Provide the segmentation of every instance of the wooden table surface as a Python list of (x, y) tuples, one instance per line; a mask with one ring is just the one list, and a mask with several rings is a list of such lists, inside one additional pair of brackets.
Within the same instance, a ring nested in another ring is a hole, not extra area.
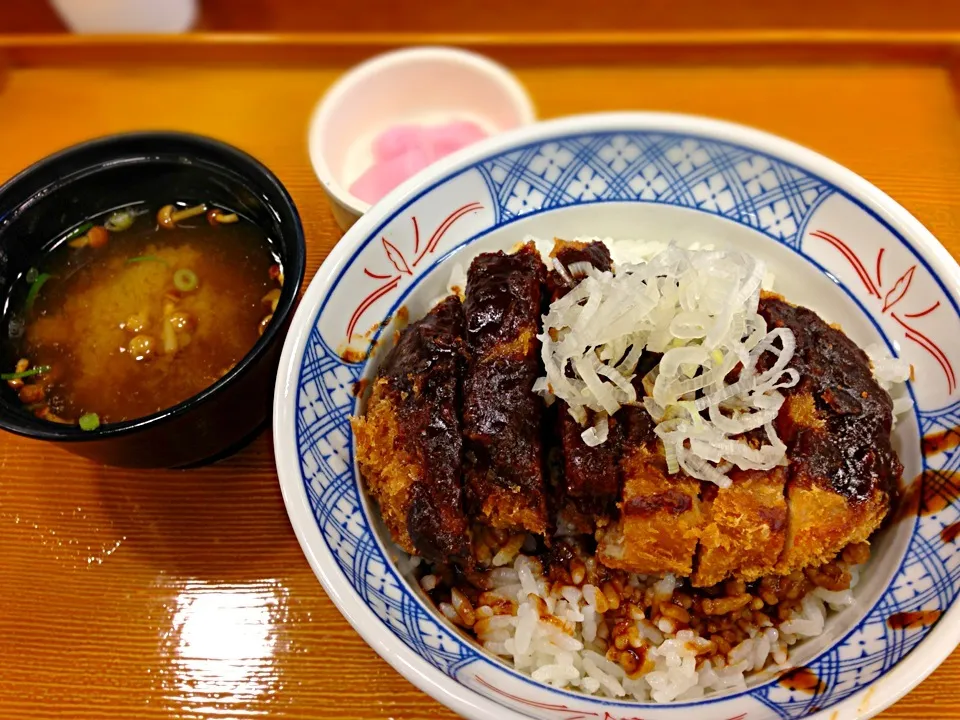
[[(95, 465), (60, 449), (8, 435), (0, 435), (0, 716), (7, 718), (449, 718), (453, 715), (409, 684), (364, 644), (327, 598), (302, 555), (286, 517), (275, 473), (269, 432), (239, 454), (212, 467), (184, 472), (132, 472)], [(950, 72), (936, 67), (881, 65), (690, 67), (607, 65), (550, 67), (545, 64), (517, 68), (544, 118), (579, 112), (635, 108), (695, 112), (745, 122), (809, 145), (855, 170), (892, 195), (931, 229), (955, 255), (960, 253), (960, 137), (954, 81)], [(302, 214), (308, 242), (308, 280), (340, 236), (309, 165), (306, 147), (306, 121), (317, 98), (342, 70), (335, 67), (190, 67), (173, 64), (142, 67), (10, 68), (0, 92), (0, 180), (53, 150), (86, 138), (120, 130), (168, 128), (211, 134), (253, 153), (271, 167), (290, 190)], [(960, 654), (956, 654), (883, 718), (960, 718)]]
[[(300, 0), (196, 0), (199, 12), (197, 27), (207, 31), (274, 32), (502, 32), (563, 30), (651, 30), (656, 31), (742, 29), (790, 29), (931, 30), (960, 29), (960, 5), (952, 0), (819, 0), (804, 0), (801, 13), (795, 0), (735, 0), (721, 4), (713, 0), (686, 0), (677, 3), (660, 0), (607, 0), (587, 6), (580, 0), (457, 0), (426, 2), (419, 0), (363, 0), (361, 13), (355, 0), (326, 0), (317, 3)], [(1, 0), (0, 29), (1, 33), (50, 33), (67, 31), (64, 23), (58, 16), (50, 0)]]

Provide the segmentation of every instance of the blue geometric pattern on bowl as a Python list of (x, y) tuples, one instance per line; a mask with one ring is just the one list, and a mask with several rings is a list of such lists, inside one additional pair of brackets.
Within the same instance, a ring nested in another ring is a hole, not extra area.
[(633, 133), (576, 136), (510, 152), (479, 165), (496, 200), (497, 225), (526, 214), (574, 204), (608, 201), (649, 202), (690, 208), (725, 216), (795, 248), (806, 217), (832, 190), (829, 184), (778, 161), (732, 145), (670, 135)]
[[(561, 137), (487, 159), (463, 172), (478, 172), (484, 178), (497, 227), (525, 215), (576, 204), (625, 201), (676, 205), (722, 216), (752, 228), (806, 255), (802, 240), (807, 222), (820, 203), (834, 194), (847, 195), (824, 180), (774, 158), (737, 145), (666, 133), (622, 132)], [(456, 679), (459, 671), (472, 662), (494, 663), (466, 640), (442, 625), (412, 592), (382, 550), (362, 505), (354, 464), (352, 435), (348, 419), (355, 410), (353, 387), (363, 371), (362, 364), (348, 363), (332, 353), (320, 336), (315, 323), (305, 351), (299, 378), (296, 432), (305, 489), (317, 523), (333, 556), (357, 593), (396, 636), (440, 671)], [(960, 580), (960, 553), (939, 538), (942, 529), (960, 520), (954, 493), (944, 492), (945, 506), (940, 512), (919, 518), (904, 558), (881, 600), (843, 639), (808, 665), (822, 683), (814, 692), (792, 689), (771, 681), (745, 692), (784, 718), (803, 718), (816, 709), (826, 709), (881, 677), (932, 630), (930, 624), (893, 630), (886, 620), (893, 614), (923, 610), (946, 610), (953, 603)], [(960, 469), (960, 450), (951, 450), (923, 461), (928, 495), (951, 482), (949, 474)], [(941, 409), (917, 409), (922, 434), (960, 427), (960, 401)], [(635, 708), (642, 706), (553, 689), (566, 702), (577, 700), (584, 706)]]

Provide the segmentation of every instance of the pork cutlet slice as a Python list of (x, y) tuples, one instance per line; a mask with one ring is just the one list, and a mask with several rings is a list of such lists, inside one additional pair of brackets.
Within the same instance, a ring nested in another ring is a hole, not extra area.
[(475, 519), (496, 528), (524, 530), (545, 535), (549, 526), (544, 483), (541, 432), (542, 400), (532, 389), (540, 373), (539, 362), (540, 342), (538, 338), (543, 287), (546, 271), (533, 243), (528, 243), (514, 253), (484, 253), (474, 259), (468, 271), (465, 303), (466, 338), (470, 361), (464, 384), (463, 425), (465, 444), (465, 487), (468, 504)]
[[(586, 532), (591, 532), (596, 522), (613, 514), (620, 492), (619, 464), (620, 424), (616, 417), (609, 418), (608, 440), (596, 446), (588, 446), (581, 437), (582, 430), (595, 422), (596, 415), (588, 410), (586, 424), (582, 427), (570, 414), (568, 404), (560, 399), (556, 404), (556, 427), (563, 460), (563, 484), (559, 489), (561, 514), (569, 516), (566, 521), (567, 526), (578, 526)], [(612, 262), (608, 247), (600, 241), (582, 242), (556, 239), (551, 256), (562, 264), (568, 276), (576, 283), (586, 277), (584, 263), (601, 271), (611, 271)], [(560, 300), (572, 287), (555, 268), (548, 274), (547, 285), (552, 301)]]
[(732, 576), (749, 582), (774, 572), (784, 547), (787, 523), (787, 505), (785, 497), (786, 468), (779, 467), (769, 471), (745, 470), (735, 469), (729, 473), (731, 484), (726, 488), (720, 488), (712, 483), (702, 483), (701, 503), (703, 522), (695, 572), (691, 575), (692, 584), (697, 587), (712, 586)]
[(671, 573), (681, 576), (690, 576), (701, 530), (702, 518), (699, 498), (700, 482), (683, 474), (669, 475), (661, 443), (654, 433), (654, 422), (645, 409), (627, 405), (618, 412), (624, 431), (620, 468), (622, 484), (622, 499), (618, 505), (620, 516), (617, 522), (597, 532), (599, 560), (606, 566), (643, 574), (657, 575)]
[(373, 497), (377, 500), (384, 520), (394, 540), (405, 550), (439, 562), (469, 558), (471, 553), (462, 495), (462, 440), (458, 409), (465, 356), (463, 307), (458, 297), (448, 297), (426, 316), (405, 329), (380, 368), (364, 416), (351, 418), (361, 472)]
[(892, 399), (874, 380), (868, 357), (851, 339), (808, 309), (792, 305), (779, 296), (764, 293), (758, 309), (771, 329), (781, 327), (792, 329), (798, 345), (790, 365), (801, 374), (796, 386), (781, 390), (787, 398), (775, 424), (781, 439), (786, 443), (789, 462), (787, 493), (789, 516), (785, 548), (776, 568), (783, 575), (801, 567), (821, 564), (834, 558), (846, 545), (867, 540), (880, 525), (891, 506), (903, 468), (891, 445)]

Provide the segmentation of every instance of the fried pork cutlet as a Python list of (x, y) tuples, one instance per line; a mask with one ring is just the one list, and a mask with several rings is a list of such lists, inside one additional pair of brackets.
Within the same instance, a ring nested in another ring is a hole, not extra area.
[(702, 483), (701, 498), (703, 521), (696, 569), (692, 577), (692, 585), (699, 587), (711, 586), (733, 576), (748, 581), (773, 573), (784, 547), (787, 523), (787, 505), (785, 497), (786, 468), (776, 468), (768, 472), (735, 469), (728, 474), (732, 482), (728, 488), (720, 488), (711, 483)]
[(598, 557), (604, 565), (642, 574), (659, 574), (672, 573), (682, 576), (691, 575), (694, 557), (702, 530), (702, 515), (699, 498), (700, 482), (683, 474), (669, 475), (661, 443), (654, 433), (654, 421), (643, 408), (628, 406), (618, 411), (624, 430), (620, 468), (622, 483), (622, 500), (618, 505), (621, 519), (607, 529), (598, 532)]
[(764, 295), (758, 309), (770, 328), (787, 327), (793, 331), (798, 345), (790, 365), (801, 374), (795, 387), (782, 390), (787, 399), (775, 423), (780, 437), (786, 443), (789, 465), (787, 491), (789, 517), (785, 548), (776, 568), (782, 575), (799, 568), (829, 561), (848, 544), (864, 541), (878, 528), (891, 506), (903, 468), (891, 446), (892, 399), (874, 380), (867, 355), (841, 331), (827, 324), (813, 311), (789, 304), (778, 296)]
[(497, 528), (521, 529), (540, 534), (546, 533), (548, 526), (540, 432), (542, 401), (533, 391), (533, 386), (540, 373), (538, 333), (545, 268), (532, 242), (515, 253), (484, 253), (475, 258), (469, 269), (464, 307), (466, 322), (466, 336), (470, 362), (464, 384), (463, 427), (465, 442), (465, 488), (469, 505), (479, 521)]
[[(647, 575), (673, 574), (690, 578), (693, 586), (709, 587), (732, 577), (748, 581), (829, 562), (849, 544), (867, 541), (889, 511), (903, 468), (891, 446), (892, 399), (874, 380), (868, 358), (848, 337), (811, 311), (764, 292), (758, 309), (770, 328), (789, 327), (797, 341), (789, 366), (800, 374), (797, 385), (780, 390), (786, 398), (774, 425), (787, 448), (785, 464), (767, 471), (733, 469), (726, 489), (680, 474), (671, 475), (651, 417), (641, 406), (625, 406), (610, 419), (608, 440), (595, 448), (583, 443), (580, 427), (561, 400), (547, 414), (532, 388), (540, 372), (538, 334), (543, 296), (556, 301), (570, 290), (562, 272), (547, 272), (532, 242), (515, 253), (482, 253), (470, 266), (464, 304), (452, 296), (404, 332), (380, 370), (365, 417), (353, 419), (360, 468), (396, 541), (406, 550), (445, 562), (471, 558), (466, 509), (472, 522), (500, 529), (548, 535), (555, 510), (564, 530), (595, 536), (599, 561), (610, 567)], [(584, 272), (583, 262), (604, 271), (613, 265), (604, 244), (557, 241), (552, 255), (576, 281)], [(542, 424), (553, 434), (550, 498), (544, 484)], [(659, 357), (648, 352), (636, 372), (635, 386)], [(773, 353), (765, 353), (757, 365), (761, 373), (774, 363)]]
[(465, 357), (463, 310), (459, 298), (451, 295), (425, 317), (405, 329), (380, 369), (364, 416), (351, 419), (361, 471), (393, 537), (404, 550), (438, 561), (465, 559), (471, 555), (467, 521), (463, 509), (461, 480), (462, 444), (458, 410)]
[[(786, 327), (793, 331), (798, 345), (790, 365), (801, 374), (797, 386), (782, 390), (786, 398), (775, 425), (786, 446), (788, 465), (767, 471), (731, 471), (731, 485), (726, 488), (666, 474), (663, 450), (652, 432), (652, 419), (636, 408), (624, 408), (618, 414), (628, 428), (620, 462), (623, 486), (619, 523), (600, 533), (599, 559), (606, 565), (639, 573), (691, 575), (693, 586), (711, 586), (730, 577), (751, 581), (770, 574), (781, 574), (830, 561), (848, 544), (865, 541), (877, 529), (888, 512), (902, 468), (890, 444), (892, 400), (874, 380), (867, 355), (839, 330), (830, 326), (810, 310), (793, 306), (776, 296), (763, 295), (759, 311), (771, 328)], [(761, 357), (760, 372), (771, 366), (771, 354)], [(645, 421), (651, 425), (645, 440), (641, 429)]]
[[(592, 413), (588, 413), (587, 423), (583, 428), (570, 414), (568, 404), (561, 400), (556, 403), (557, 425), (563, 461), (563, 487), (559, 489), (563, 497), (562, 508), (568, 503), (573, 506), (565, 512), (567, 524), (591, 533), (596, 519), (605, 518), (613, 513), (619, 494), (619, 471), (618, 464), (620, 424), (616, 417), (609, 419), (608, 441), (593, 447), (586, 445), (581, 437), (584, 427), (592, 425), (596, 419)], [(551, 256), (562, 264), (573, 281), (577, 282), (585, 276), (582, 262), (602, 271), (609, 271), (613, 265), (608, 248), (601, 241), (585, 242), (556, 240)], [(569, 292), (571, 285), (555, 270), (549, 273), (547, 282), (552, 301), (558, 300)]]

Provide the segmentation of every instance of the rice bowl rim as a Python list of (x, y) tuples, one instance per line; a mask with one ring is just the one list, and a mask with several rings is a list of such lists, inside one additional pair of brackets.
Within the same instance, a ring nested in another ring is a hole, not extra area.
[[(665, 113), (613, 113), (570, 117), (523, 128), (484, 141), (448, 157), (401, 185), (363, 217), (330, 253), (313, 279), (296, 314), (282, 355), (274, 405), (274, 439), (281, 490), (295, 533), (314, 571), (340, 611), (370, 645), (412, 683), (462, 715), (473, 718), (489, 717), (494, 712), (505, 718), (529, 717), (483, 696), (440, 672), (391, 632), (356, 593), (326, 545), (304, 488), (295, 423), (298, 384), (305, 347), (344, 269), (374, 233), (420, 197), (485, 159), (529, 144), (546, 142), (555, 137), (601, 133), (659, 132), (685, 135), (741, 146), (775, 158), (824, 180), (893, 231), (933, 276), (957, 312), (956, 298), (960, 287), (960, 268), (942, 245), (912, 215), (876, 187), (841, 165), (790, 141), (762, 131), (732, 123), (702, 117)], [(886, 672), (850, 696), (809, 717), (820, 717), (832, 712), (838, 720), (860, 720), (871, 717), (906, 694), (938, 666), (960, 641), (960, 609), (954, 601), (940, 618), (935, 638), (933, 631)], [(733, 699), (738, 693), (655, 706), (658, 713)], [(655, 709), (648, 704), (562, 693), (598, 702), (598, 706)], [(870, 612), (868, 608), (853, 622), (854, 626)], [(437, 609), (429, 607), (429, 614), (437, 618)], [(861, 311), (871, 318), (872, 314), (861, 306)]]

